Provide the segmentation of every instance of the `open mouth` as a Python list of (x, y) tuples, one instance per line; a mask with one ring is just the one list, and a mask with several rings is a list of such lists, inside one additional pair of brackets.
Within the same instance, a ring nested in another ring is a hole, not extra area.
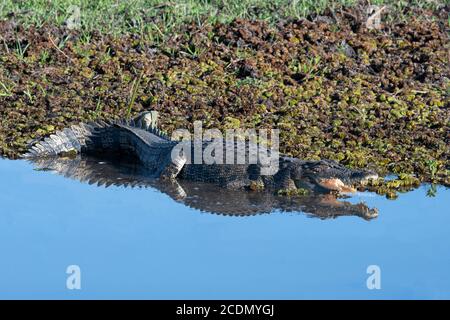
[(328, 179), (321, 179), (317, 181), (318, 185), (319, 185), (324, 188), (329, 190), (343, 192), (356, 192), (356, 190), (353, 186), (349, 185), (347, 185), (341, 180), (337, 178), (330, 178)]
[(353, 193), (357, 191), (356, 189), (356, 185), (360, 185), (362, 186), (366, 185), (372, 180), (378, 179), (378, 175), (376, 174), (370, 174), (365, 177), (357, 182), (358, 183), (352, 184), (344, 183), (341, 179), (337, 178), (331, 178), (321, 179), (317, 180), (317, 184), (326, 189), (334, 191), (344, 192), (348, 192)]

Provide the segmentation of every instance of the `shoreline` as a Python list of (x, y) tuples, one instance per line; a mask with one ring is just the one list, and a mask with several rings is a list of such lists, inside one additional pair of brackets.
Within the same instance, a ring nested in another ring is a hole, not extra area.
[(424, 10), (425, 19), (410, 18), (407, 22), (386, 22), (381, 30), (367, 30), (363, 25), (355, 29), (355, 21), (350, 15), (336, 13), (325, 19), (290, 19), (273, 26), (264, 21), (237, 19), (231, 22), (211, 25), (184, 25), (183, 30), (158, 45), (135, 34), (125, 34), (118, 37), (93, 32), (88, 40), (85, 33), (51, 25), (24, 28), (13, 19), (0, 22), (0, 116), (0, 156), (14, 159), (23, 152), (30, 141), (44, 137), (71, 124), (99, 119), (117, 119), (149, 109), (161, 112), (161, 129), (170, 132), (177, 128), (191, 128), (194, 121), (201, 120), (205, 128), (280, 128), (280, 151), (298, 158), (316, 160), (322, 158), (332, 159), (351, 167), (369, 167), (383, 174), (393, 173), (399, 176), (398, 182), (382, 185), (390, 190), (416, 186), (417, 180), (450, 186), (448, 120), (450, 116), (448, 50), (448, 23), (443, 16)]

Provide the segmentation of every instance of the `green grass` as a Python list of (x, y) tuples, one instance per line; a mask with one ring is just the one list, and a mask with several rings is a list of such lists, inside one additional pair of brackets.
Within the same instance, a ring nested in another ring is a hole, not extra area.
[(14, 87), (14, 85), (9, 85), (5, 83), (0, 81), (0, 97), (9, 97), (13, 95), (12, 90)]
[[(139, 33), (159, 40), (178, 26), (187, 22), (204, 23), (229, 22), (236, 18), (260, 19), (275, 22), (288, 17), (297, 18), (304, 17), (312, 13), (319, 13), (328, 8), (333, 9), (342, 5), (352, 5), (358, 2), (357, 0), (180, 0), (176, 1), (164, 0), (93, 0), (28, 0), (24, 1), (10, 0), (0, 0), (0, 19), (7, 19), (12, 16), (25, 26), (41, 26), (46, 23), (60, 25), (67, 23), (80, 21), (82, 31), (89, 32), (95, 30), (116, 35), (125, 32)], [(449, 2), (449, 0), (371, 0), (372, 4), (387, 4), (398, 9), (402, 9), (412, 4), (419, 7), (435, 8)], [(80, 20), (74, 19), (73, 14), (80, 12)]]
[(129, 103), (127, 109), (127, 118), (129, 119), (131, 115), (132, 108), (135, 102), (138, 90), (142, 79), (143, 73), (143, 71), (142, 71), (139, 76), (133, 80), (132, 87), (130, 93)]

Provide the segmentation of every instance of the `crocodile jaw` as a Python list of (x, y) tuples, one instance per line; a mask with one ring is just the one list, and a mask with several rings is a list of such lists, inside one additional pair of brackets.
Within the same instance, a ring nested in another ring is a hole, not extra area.
[(356, 192), (356, 190), (353, 186), (345, 185), (344, 183), (341, 179), (335, 178), (331, 178), (327, 179), (318, 179), (317, 184), (326, 189), (334, 191), (345, 192)]
[[(323, 179), (319, 179), (317, 180), (317, 184), (326, 189), (334, 191), (345, 192), (349, 192), (353, 193), (357, 191), (355, 187), (352, 185), (344, 183), (341, 179), (337, 178), (325, 178)], [(356, 183), (363, 186), (366, 185), (370, 180), (374, 179), (378, 179), (378, 175), (376, 174), (370, 174), (365, 177), (361, 180)]]

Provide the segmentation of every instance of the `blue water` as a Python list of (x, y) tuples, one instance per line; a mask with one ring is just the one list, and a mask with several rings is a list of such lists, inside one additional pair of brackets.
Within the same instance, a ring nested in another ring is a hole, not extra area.
[[(23, 161), (0, 160), (0, 298), (146, 298), (206, 299), (213, 298), (252, 299), (349, 298), (450, 298), (450, 191), (438, 186), (436, 198), (426, 197), (428, 185), (402, 195), (394, 202), (373, 194), (355, 196), (352, 202), (365, 201), (369, 207), (377, 207), (380, 215), (369, 222), (353, 215), (324, 220), (311, 218), (301, 213), (277, 213), (245, 217), (229, 217), (200, 212), (189, 208), (154, 189), (127, 189), (120, 187), (101, 188), (47, 172), (33, 171), (33, 166)], [(81, 270), (81, 290), (66, 289), (66, 267), (77, 264)], [(379, 265), (381, 272), (381, 289), (369, 290), (366, 285), (368, 265)]]

